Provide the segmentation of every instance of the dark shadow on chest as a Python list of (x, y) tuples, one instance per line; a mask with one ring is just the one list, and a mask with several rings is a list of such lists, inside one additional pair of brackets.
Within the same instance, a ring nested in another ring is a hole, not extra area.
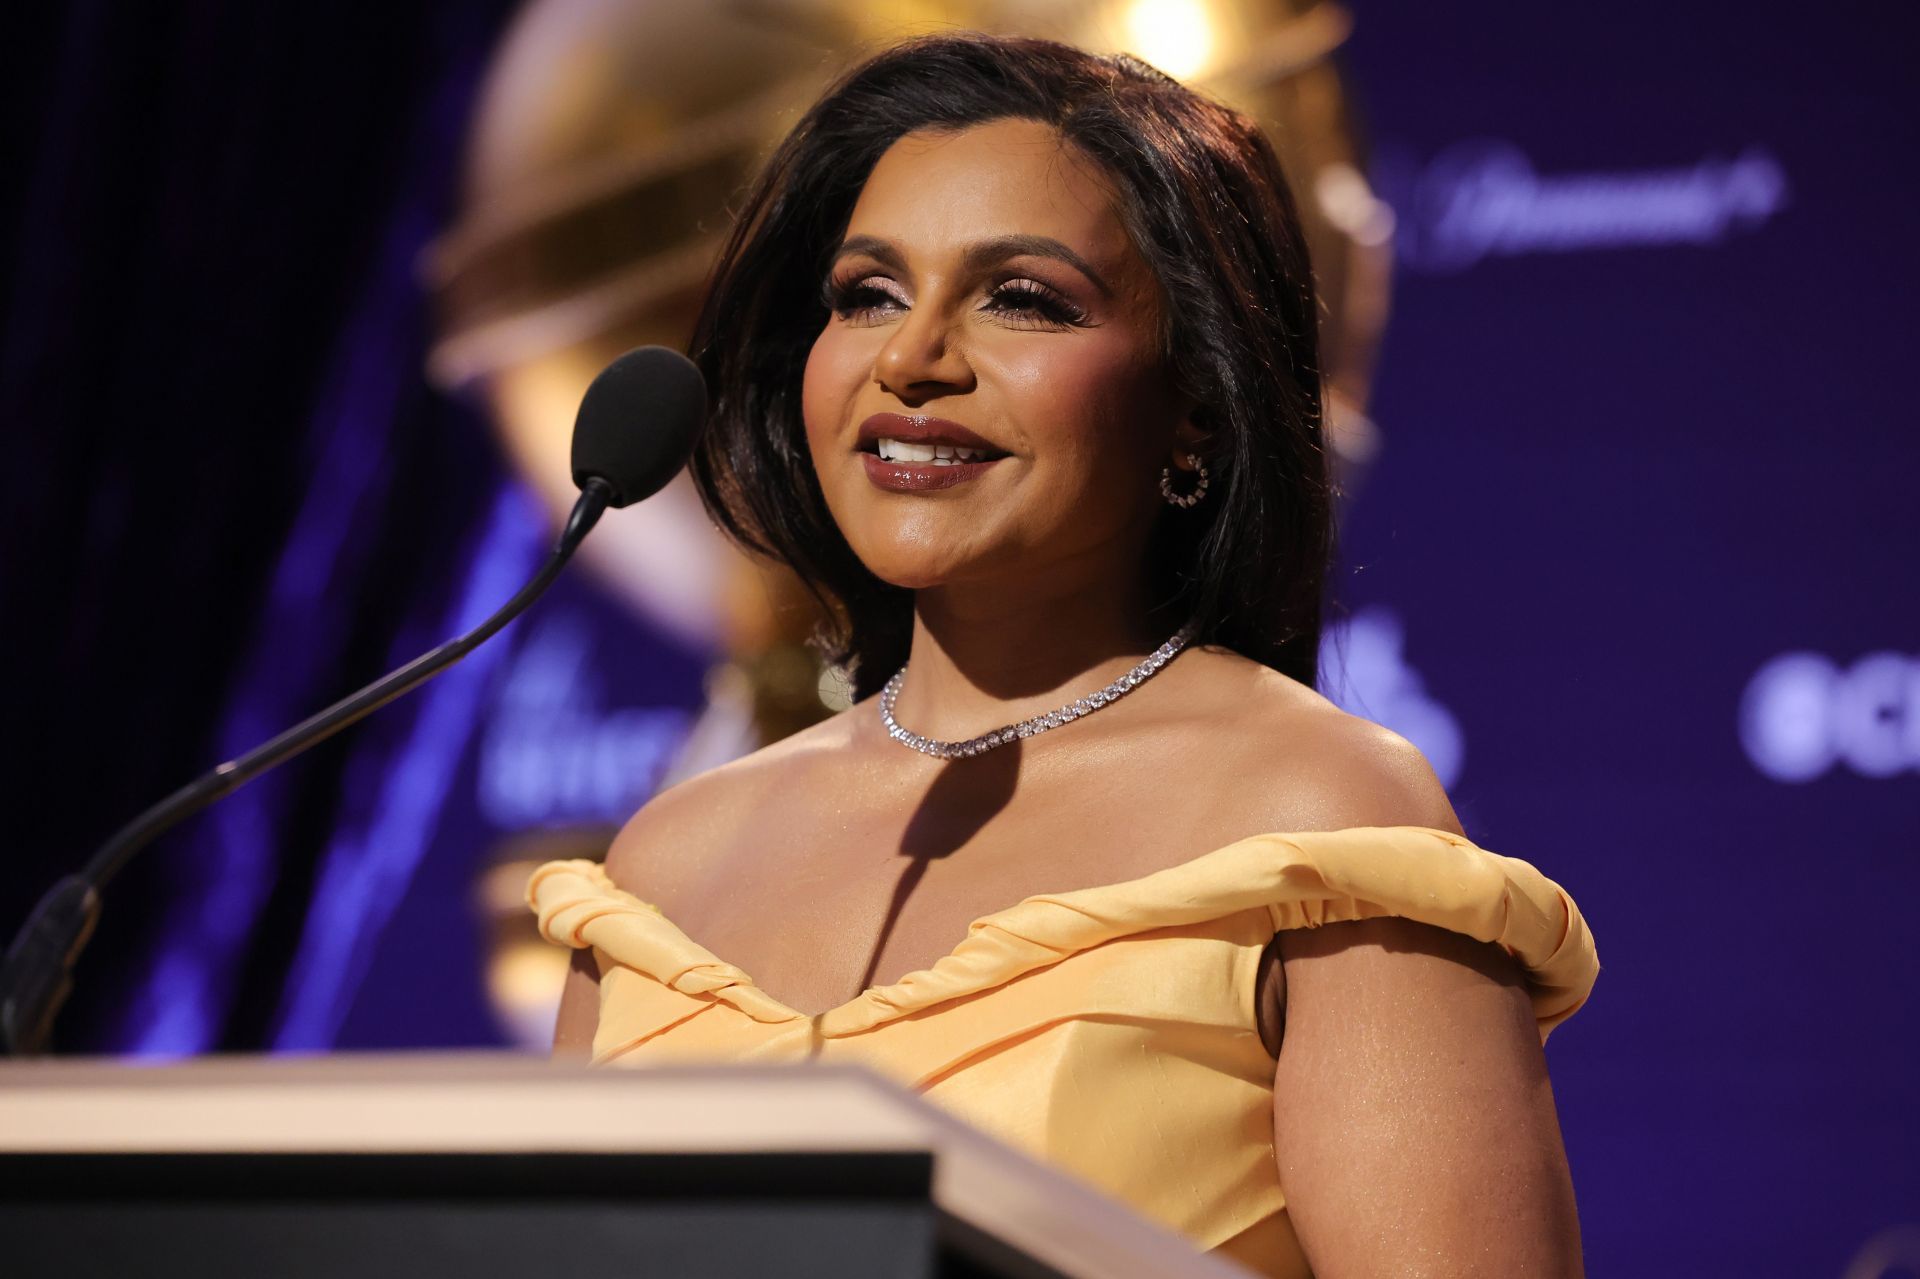
[(931, 863), (950, 856), (976, 837), (984, 826), (1005, 809), (1013, 796), (1020, 772), (1021, 741), (1016, 740), (974, 757), (947, 762), (927, 790), (903, 830), (898, 851), (903, 863), (873, 942), (859, 985), (863, 991), (874, 984), (882, 957), (906, 905), (923, 880)]

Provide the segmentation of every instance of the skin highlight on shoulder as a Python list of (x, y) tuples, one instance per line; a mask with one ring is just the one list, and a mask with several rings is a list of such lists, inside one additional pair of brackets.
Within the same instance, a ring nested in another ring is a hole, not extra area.
[(1416, 826), (1463, 834), (1444, 788), (1418, 747), (1389, 729), (1342, 709), (1321, 693), (1279, 672), (1221, 648), (1203, 647), (1181, 655), (1166, 669), (1169, 676), (1191, 661), (1159, 719), (1147, 727), (1173, 744), (1169, 752), (1206, 761), (1194, 774), (1205, 781), (1202, 805), (1225, 813), (1247, 834), (1281, 831), (1325, 831), (1361, 827)]
[(626, 823), (610, 845), (603, 865), (615, 885), (663, 908), (711, 883), (725, 860), (736, 856), (754, 826), (754, 817), (769, 800), (808, 785), (808, 771), (821, 768), (844, 775), (849, 763), (862, 754), (861, 733), (856, 724), (861, 703), (744, 755), (682, 779), (652, 796)]

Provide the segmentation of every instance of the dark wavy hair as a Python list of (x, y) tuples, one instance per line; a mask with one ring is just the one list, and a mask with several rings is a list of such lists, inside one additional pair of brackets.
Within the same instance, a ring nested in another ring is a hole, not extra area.
[(1101, 56), (1048, 40), (961, 33), (918, 38), (888, 49), (848, 72), (807, 112), (775, 151), (752, 186), (713, 274), (690, 348), (710, 387), (712, 410), (691, 462), (695, 484), (710, 515), (743, 548), (790, 565), (828, 615), (814, 642), (852, 677), (856, 699), (874, 693), (909, 656), (913, 592), (880, 580), (861, 563), (832, 519), (810, 461), (801, 409), (802, 374), (812, 344), (829, 317), (821, 286), (862, 187), (880, 156), (901, 136), (1015, 118), (1044, 122), (1104, 170), (1116, 191), (1120, 216), (1164, 291), (1163, 350), (1174, 385), (1199, 404), (1194, 423), (1211, 433), (1201, 452), (1211, 474), (1207, 499), (1189, 509), (1168, 506), (1149, 540), (1155, 616), (1167, 629), (1194, 620), (1197, 642), (1221, 645), (1312, 686), (1316, 681), (1325, 584), (1333, 543), (1332, 497), (1323, 440), (1316, 301), (1304, 233), (1273, 148), (1254, 122), (1127, 55)]

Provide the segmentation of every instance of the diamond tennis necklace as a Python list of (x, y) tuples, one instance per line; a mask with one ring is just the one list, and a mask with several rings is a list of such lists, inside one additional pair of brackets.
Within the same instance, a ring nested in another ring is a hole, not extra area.
[(1192, 640), (1195, 624), (1190, 622), (1147, 658), (1103, 688), (1051, 712), (1009, 725), (963, 741), (944, 741), (922, 737), (905, 730), (893, 716), (893, 707), (908, 668), (905, 662), (882, 689), (879, 699), (880, 714), (889, 737), (922, 753), (945, 759), (970, 757), (1015, 740), (1029, 737), (1074, 720), (1112, 703), (1152, 676)]

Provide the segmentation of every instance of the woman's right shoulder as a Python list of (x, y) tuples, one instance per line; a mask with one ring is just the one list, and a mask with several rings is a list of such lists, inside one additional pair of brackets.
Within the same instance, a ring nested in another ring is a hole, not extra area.
[(630, 817), (609, 846), (604, 868), (615, 885), (648, 901), (671, 899), (677, 888), (707, 876), (749, 836), (755, 820), (764, 821), (768, 805), (809, 786), (808, 776), (845, 759), (853, 744), (849, 712), (845, 711), (735, 759), (686, 777), (656, 792)]

